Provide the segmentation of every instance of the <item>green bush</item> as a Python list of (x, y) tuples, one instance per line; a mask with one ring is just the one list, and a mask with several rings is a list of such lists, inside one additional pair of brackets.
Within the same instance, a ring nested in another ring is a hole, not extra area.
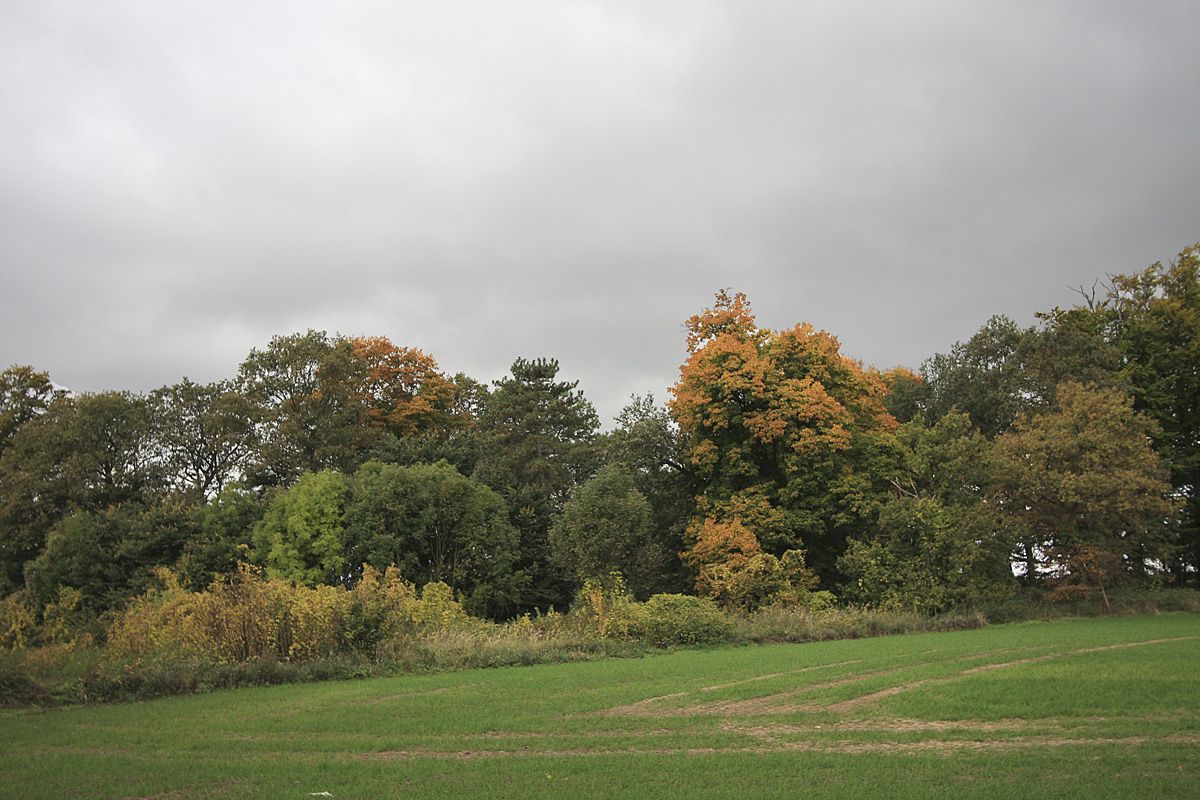
[(1186, 588), (1124, 587), (1103, 594), (1099, 591), (1076, 594), (1068, 598), (1054, 596), (1039, 587), (1022, 587), (1019, 591), (1002, 601), (981, 603), (979, 609), (991, 623), (998, 623), (1036, 619), (1050, 620), (1064, 617), (1139, 614), (1150, 614), (1174, 611), (1200, 612), (1200, 591)]
[(658, 646), (704, 644), (728, 641), (732, 638), (734, 630), (733, 620), (723, 612), (710, 599), (676, 594), (659, 594), (653, 596), (643, 604), (644, 615), (639, 636), (646, 642)]
[(738, 619), (738, 638), (744, 641), (758, 643), (802, 642), (871, 637), (907, 633), (969, 629), (981, 627), (987, 623), (985, 617), (978, 612), (958, 613), (929, 616), (909, 611), (895, 611), (856, 607), (843, 608), (773, 605)]

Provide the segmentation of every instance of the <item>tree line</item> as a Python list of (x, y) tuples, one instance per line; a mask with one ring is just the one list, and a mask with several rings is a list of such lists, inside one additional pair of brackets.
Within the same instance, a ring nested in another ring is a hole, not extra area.
[(927, 359), (919, 371), (870, 369), (842, 352), (836, 337), (805, 324), (778, 331), (759, 327), (745, 295), (725, 291), (687, 322), (687, 354), (665, 404), (635, 396), (607, 433), (576, 383), (562, 378), (554, 358), (519, 359), (492, 385), (442, 371), (433, 356), (379, 337), (350, 337), (313, 331), (278, 337), (249, 353), (232, 378), (205, 385), (187, 380), (149, 392), (68, 393), (32, 366), (14, 366), (0, 373), (0, 595), (39, 614), (69, 593), (81, 614), (103, 615), (144, 591), (165, 566), (196, 590), (248, 563), (297, 584), (355, 586), (367, 570), (395, 569), (410, 583), (446, 583), (472, 614), (498, 619), (568, 604), (584, 582), (619, 573), (634, 595), (693, 592), (745, 610), (829, 592), (840, 600), (940, 612), (1029, 589), (1062, 596), (1128, 584), (1195, 585), (1200, 581), (1200, 244), (1168, 263), (1105, 279), (1071, 306), (1043, 312), (1029, 328), (995, 316), (969, 339)]

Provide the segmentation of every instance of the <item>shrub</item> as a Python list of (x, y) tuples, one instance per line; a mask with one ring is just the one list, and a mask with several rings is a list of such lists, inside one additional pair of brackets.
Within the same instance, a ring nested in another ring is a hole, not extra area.
[(33, 643), (37, 633), (36, 619), (34, 615), (21, 600), (20, 596), (14, 594), (0, 600), (0, 649), (22, 649)]
[(285, 617), (280, 626), (281, 644), (279, 651), (289, 661), (313, 661), (317, 659), (332, 657), (340, 650), (342, 621), (345, 614), (348, 597), (344, 588), (325, 585), (312, 587), (292, 586), (292, 591), (284, 595), (287, 601), (284, 611)]
[(720, 563), (705, 565), (700, 570), (697, 582), (698, 590), (727, 609), (753, 610), (773, 604), (806, 604), (808, 592), (817, 585), (817, 576), (806, 564), (803, 551), (793, 549), (785, 552), (781, 558), (761, 552), (745, 557), (736, 557)]
[(0, 650), (0, 707), (27, 705), (46, 702), (47, 694), (29, 673), (28, 663), (24, 653)]
[(346, 647), (378, 658), (381, 644), (413, 631), (416, 625), (418, 597), (414, 585), (401, 579), (398, 568), (392, 566), (382, 575), (370, 565), (364, 565), (362, 577), (350, 591), (346, 611), (342, 624), (342, 638)]
[(643, 604), (644, 614), (641, 630), (641, 637), (649, 643), (658, 646), (702, 644), (728, 641), (732, 636), (734, 628), (733, 621), (709, 599), (675, 594), (659, 594), (653, 596)]
[(256, 568), (242, 564), (234, 574), (218, 579), (205, 591), (194, 594), (183, 589), (175, 576), (163, 569), (158, 575), (160, 586), (131, 601), (125, 611), (115, 617), (108, 631), (111, 653), (119, 657), (141, 659), (156, 654), (194, 656), (225, 663), (246, 663), (262, 661), (313, 662), (351, 651), (379, 659), (384, 643), (394, 653), (396, 642), (427, 632), (485, 624), (468, 616), (447, 585), (437, 582), (427, 584), (420, 593), (391, 567), (384, 576), (365, 566), (362, 579), (352, 590), (328, 585), (309, 587), (278, 579), (264, 579)]
[(884, 610), (853, 606), (841, 608), (817, 608), (777, 605), (762, 609), (739, 619), (738, 634), (745, 641), (762, 643), (819, 641), (870, 637), (904, 633), (971, 629), (981, 627), (987, 622), (980, 613), (948, 614), (929, 616), (910, 611)]
[(264, 580), (256, 569), (240, 563), (237, 572), (214, 581), (207, 590), (196, 595), (194, 613), (199, 635), (205, 646), (206, 653), (217, 660), (234, 663), (274, 659), (286, 659), (292, 641), (284, 629), (288, 603), (289, 584), (281, 580)]
[(201, 657), (230, 664), (264, 660), (305, 661), (334, 655), (341, 647), (341, 622), (349, 601), (345, 589), (330, 586), (304, 587), (276, 579), (264, 580), (256, 569), (243, 564), (235, 573), (215, 580), (205, 592), (193, 593), (183, 590), (177, 578), (165, 569), (158, 572), (160, 586), (133, 600), (110, 624), (108, 634), (112, 654), (123, 657), (144, 658), (157, 654)]
[(476, 620), (468, 616), (462, 605), (454, 599), (451, 587), (439, 580), (425, 584), (422, 588), (419, 601), (414, 607), (414, 620), (423, 627), (436, 630), (467, 626)]
[(154, 573), (159, 585), (131, 600), (124, 610), (113, 619), (107, 631), (107, 645), (111, 654), (119, 658), (136, 657), (158, 652), (169, 652), (181, 657), (200, 654), (205, 650), (195, 619), (197, 595), (184, 589), (176, 575), (166, 568), (157, 568)]
[(66, 586), (60, 586), (55, 601), (49, 603), (44, 607), (41, 637), (44, 642), (54, 643), (71, 647), (92, 645), (99, 630), (94, 612), (82, 605), (83, 596), (80, 590)]
[(613, 570), (605, 579), (592, 578), (586, 579), (580, 592), (577, 610), (595, 622), (595, 629), (601, 638), (632, 638), (638, 636), (644, 624), (644, 610), (641, 604), (635, 602), (628, 590), (621, 574)]

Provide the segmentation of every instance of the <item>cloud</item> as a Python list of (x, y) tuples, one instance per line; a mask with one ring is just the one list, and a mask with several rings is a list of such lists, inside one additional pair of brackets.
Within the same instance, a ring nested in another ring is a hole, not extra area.
[(836, 333), (850, 354), (881, 366), (919, 361), (967, 336), (994, 312), (1029, 321), (1034, 311), (1073, 300), (1068, 287), (1167, 257), (1195, 240), (1200, 160), (1194, 144), (1200, 15), (1193, 4), (1019, 3), (984, 9), (949, 3), (888, 4), (367, 3), (336, 9), (321, 3), (17, 3), (0, 12), (0, 361), (36, 364), (73, 388), (152, 388), (188, 375), (199, 380), (231, 375), (246, 352), (277, 334), (313, 327), (379, 335), (432, 352), (446, 368), (494, 379), (518, 356), (554, 355), (609, 418), (630, 393), (654, 389), (662, 399), (683, 357), (682, 321), (725, 285), (748, 291), (763, 324), (779, 328), (805, 319)]

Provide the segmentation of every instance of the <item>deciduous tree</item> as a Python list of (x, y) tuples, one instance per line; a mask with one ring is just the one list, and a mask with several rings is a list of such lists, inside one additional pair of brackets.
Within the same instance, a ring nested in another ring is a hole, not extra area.
[(965, 343), (956, 343), (948, 353), (935, 355), (924, 363), (922, 373), (928, 386), (927, 419), (932, 422), (955, 410), (968, 414), (972, 423), (987, 436), (992, 437), (1007, 430), (1029, 405), (1021, 390), (1023, 379), (1019, 350), (1026, 332), (1006, 316), (994, 316)]
[(586, 578), (601, 578), (614, 571), (623, 573), (635, 594), (644, 594), (647, 582), (642, 573), (648, 559), (647, 550), (653, 546), (650, 534), (651, 510), (646, 498), (635, 488), (632, 474), (619, 466), (610, 465), (603, 468), (591, 479), (577, 488), (565, 505), (562, 514), (550, 530), (550, 542), (555, 561), (566, 571), (581, 581)]
[(254, 559), (265, 566), (269, 575), (307, 584), (334, 583), (346, 579), (348, 570), (345, 548), (345, 508), (349, 493), (349, 479), (339, 472), (327, 471), (304, 473), (293, 486), (277, 491), (253, 532)]
[(840, 353), (838, 339), (805, 323), (780, 332), (757, 328), (745, 295), (720, 292), (713, 307), (687, 320), (689, 357), (672, 392), (670, 407), (690, 443), (688, 456), (701, 488), (689, 536), (698, 543), (706, 520), (745, 526), (765, 552), (780, 555), (788, 550), (805, 550), (812, 566), (828, 585), (837, 581), (836, 561), (849, 535), (869, 520), (882, 485), (881, 463), (887, 460), (894, 420), (884, 408), (885, 387), (879, 375)]
[(368, 408), (357, 384), (357, 366), (349, 342), (331, 337), (323, 332), (311, 330), (305, 333), (274, 337), (266, 349), (253, 349), (239, 369), (237, 389), (255, 405), (258, 447), (247, 476), (252, 486), (287, 486), (296, 480), (302, 472), (329, 469), (351, 472), (380, 440), (381, 432), (369, 424)]
[(1154, 446), (1170, 472), (1171, 484), (1184, 500), (1181, 519), (1181, 544), (1174, 570), (1179, 579), (1200, 583), (1200, 368), (1200, 246), (1200, 242), (1186, 249), (1169, 265), (1157, 263), (1137, 274), (1112, 276), (1109, 291), (1099, 308), (1110, 324), (1112, 342), (1126, 360), (1130, 386), (1136, 409), (1155, 421)]
[(679, 555), (684, 548), (684, 531), (693, 512), (697, 490), (696, 478), (687, 458), (687, 439), (666, 408), (656, 404), (651, 394), (633, 398), (615, 419), (616, 426), (603, 440), (606, 463), (620, 466), (632, 475), (633, 485), (648, 501), (651, 511), (648, 545), (641, 554), (639, 574), (628, 573), (630, 584), (639, 595), (658, 593), (678, 593), (686, 590), (691, 583)]
[(395, 564), (404, 578), (420, 586), (440, 580), (461, 596), (472, 613), (496, 617), (512, 611), (527, 587), (528, 577), (514, 567), (519, 555), (519, 535), (508, 519), (508, 510), (502, 498), (483, 484), (462, 475), (446, 462), (406, 467), (369, 461), (354, 476), (350, 501), (346, 510), (346, 554), (354, 565), (368, 564), (379, 570)]
[(227, 381), (201, 385), (185, 379), (179, 383), (156, 390), (149, 397), (154, 437), (167, 479), (175, 490), (194, 493), (201, 498), (211, 498), (220, 492), (227, 483), (243, 474), (256, 447), (256, 410), (250, 401)]
[(996, 511), (996, 474), (991, 454), (992, 444), (976, 430), (965, 413), (951, 412), (927, 429), (919, 420), (902, 425), (896, 436), (901, 458), (892, 479), (892, 495), (883, 503), (875, 525), (866, 534), (851, 541), (840, 563), (848, 579), (843, 593), (851, 599), (885, 607), (937, 612), (1000, 599), (1012, 591), (1014, 581), (1009, 560), (1012, 542)]
[(54, 398), (62, 393), (54, 389), (47, 373), (37, 371), (26, 365), (14, 365), (0, 373), (0, 452), (4, 449), (12, 437), (21, 426), (46, 410)]
[(347, 340), (357, 367), (355, 391), (365, 406), (370, 424), (402, 439), (432, 430), (445, 430), (452, 426), (457, 387), (441, 372), (435, 359), (418, 349), (397, 346), (385, 337), (355, 337)]
[(1046, 575), (1066, 584), (1101, 587), (1152, 573), (1170, 556), (1177, 532), (1173, 519), (1176, 509), (1163, 466), (1150, 444), (1155, 425), (1133, 409), (1131, 399), (1117, 390), (1089, 388), (1075, 382), (1059, 385), (1053, 409), (1017, 420), (1012, 431), (997, 438), (995, 447), (1001, 471), (999, 475), (1007, 521), (1020, 535), (1019, 557), (1024, 563), (1027, 580)]
[(14, 589), (20, 584), (22, 565), (41, 551), (49, 530), (73, 510), (91, 511), (132, 502), (144, 503), (162, 488), (161, 472), (157, 463), (145, 398), (130, 393), (107, 392), (55, 398), (44, 412), (25, 423), (0, 455), (0, 584), (0, 588)]

